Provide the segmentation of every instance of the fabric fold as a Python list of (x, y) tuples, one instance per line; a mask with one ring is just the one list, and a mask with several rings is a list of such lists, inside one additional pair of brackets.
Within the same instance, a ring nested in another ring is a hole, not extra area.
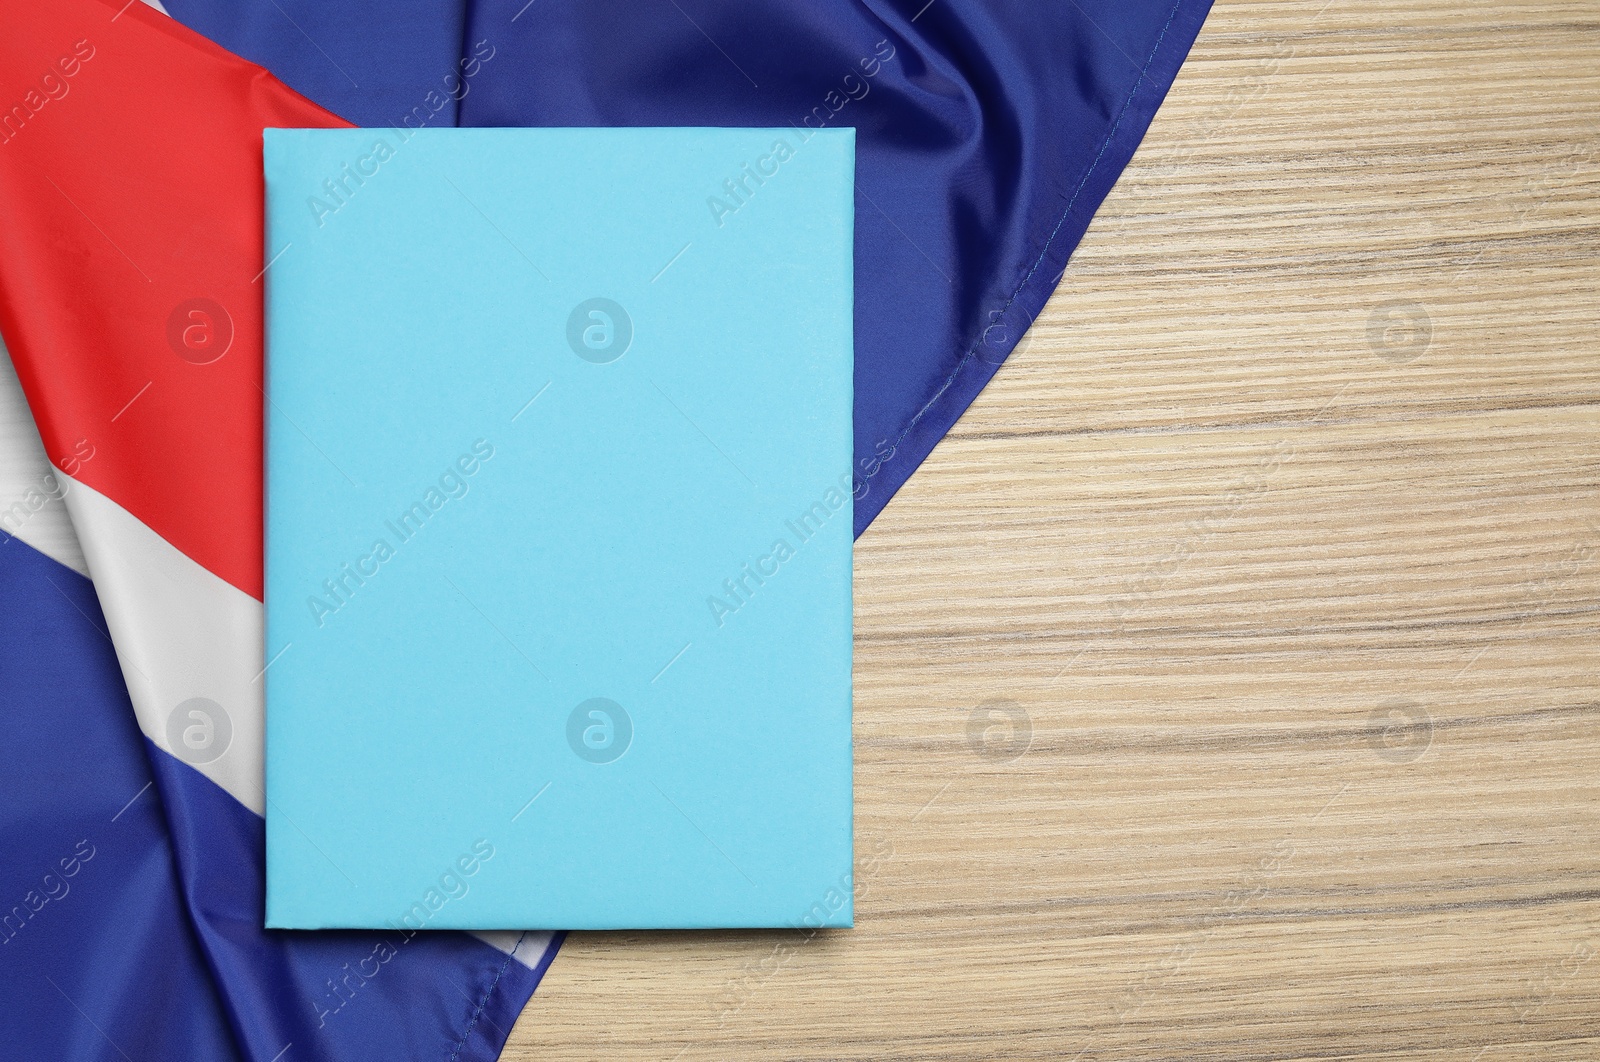
[[(428, 63), (406, 60), (462, 20), (462, 39), (493, 58), (462, 68), (456, 121), (478, 126), (745, 126), (790, 128), (797, 149), (814, 129), (847, 125), (857, 128), (855, 531), (861, 533), (961, 415), (1016, 346), (1053, 291), (1090, 221), (1137, 147), (1204, 22), (1210, 0), (1095, 0), (1049, 5), (968, 0), (775, 0), (757, 5), (717, 0), (640, 4), (632, 0), (442, 0), (412, 5), (403, 19), (374, 2), (291, 6), (304, 33), (262, 15), (280, 0), (170, 0), (172, 13), (264, 64), (332, 110), (353, 115), (369, 94), (326, 76), (324, 55), (362, 55), (365, 45), (350, 24), (360, 20), (415, 37), (383, 77), (398, 93), (426, 91)], [(758, 202), (767, 175), (737, 172), (705, 191), (707, 210), (724, 219)]]

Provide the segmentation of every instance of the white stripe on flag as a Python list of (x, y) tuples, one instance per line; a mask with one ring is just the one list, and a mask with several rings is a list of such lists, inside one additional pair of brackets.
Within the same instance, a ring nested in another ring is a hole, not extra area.
[(52, 468), (33, 420), (9, 354), (0, 341), (0, 528), (65, 566), (87, 575), (87, 566), (62, 498), (67, 487), (66, 479)]
[(264, 815), (263, 609), (261, 603), (199, 565), (118, 504), (85, 484), (73, 482), (67, 493), (67, 505), (84, 551), (142, 733), (158, 746), (197, 769), (254, 812)]

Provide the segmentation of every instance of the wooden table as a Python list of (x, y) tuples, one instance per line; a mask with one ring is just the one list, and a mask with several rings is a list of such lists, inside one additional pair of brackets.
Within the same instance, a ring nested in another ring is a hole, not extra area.
[(856, 566), (857, 929), (806, 939), (796, 932), (573, 934), (513, 1033), (508, 1060), (1385, 1058), (1478, 1060), (1600, 1058), (1600, 294), (1600, 3), (1221, 2), (1135, 160), (1102, 210), (1046, 314), (964, 419), (859, 543)]

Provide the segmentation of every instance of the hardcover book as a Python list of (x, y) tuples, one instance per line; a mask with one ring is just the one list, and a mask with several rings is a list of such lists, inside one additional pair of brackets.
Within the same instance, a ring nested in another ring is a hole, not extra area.
[(851, 924), (851, 631), (853, 129), (267, 129), (267, 497), (266, 502), (267, 926), (282, 928), (508, 929), (847, 926)]

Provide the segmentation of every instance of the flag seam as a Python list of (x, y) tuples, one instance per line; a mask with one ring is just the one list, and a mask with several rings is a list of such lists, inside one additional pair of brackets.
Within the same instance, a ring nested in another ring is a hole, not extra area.
[[(507, 955), (499, 970), (473, 1012), (465, 1030), (450, 1057), (449, 1062), (456, 1062), (478, 1020), (511, 961), (516, 948), (513, 946), (512, 952)], [(527, 935), (525, 931), (519, 938), (516, 946), (520, 946)]]

